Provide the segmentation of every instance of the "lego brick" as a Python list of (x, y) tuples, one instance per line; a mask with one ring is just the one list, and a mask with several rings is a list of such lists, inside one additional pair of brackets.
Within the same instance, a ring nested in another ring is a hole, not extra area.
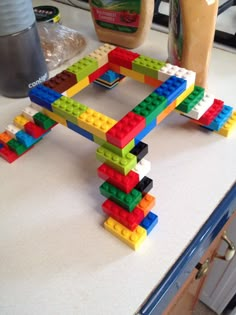
[(7, 147), (1, 147), (0, 150), (0, 156), (8, 162), (11, 163), (13, 162), (19, 157), (15, 152), (11, 150)]
[(22, 154), (27, 151), (27, 148), (22, 144), (18, 141), (13, 138), (13, 139), (9, 141), (7, 145), (8, 145), (9, 149), (10, 149), (15, 152), (18, 156)]
[(144, 74), (139, 73), (133, 70), (127, 69), (121, 66), (120, 69), (120, 73), (123, 75), (131, 78), (142, 83), (144, 83)]
[(34, 138), (22, 130), (20, 131), (16, 134), (16, 140), (18, 140), (18, 142), (22, 144), (27, 148), (28, 148), (35, 144), (38, 140)]
[(18, 128), (23, 130), (24, 129), (24, 125), (30, 121), (22, 115), (19, 115), (15, 117), (13, 121), (15, 126), (18, 127)]
[(52, 108), (54, 113), (73, 123), (77, 125), (78, 123), (78, 117), (88, 109), (88, 107), (76, 101), (65, 96), (62, 96), (61, 98), (56, 101), (52, 104)]
[(65, 118), (60, 116), (61, 115), (58, 115), (55, 113), (48, 110), (44, 108), (42, 112), (45, 115), (58, 123), (63, 124), (61, 125), (67, 126), (67, 123)]
[(159, 87), (154, 91), (156, 93), (161, 96), (164, 96), (167, 100), (167, 104), (170, 104), (179, 96), (186, 90), (186, 80), (173, 76), (167, 80)]
[(35, 124), (44, 129), (47, 130), (51, 128), (57, 124), (56, 122), (42, 113), (40, 112), (38, 112), (38, 113), (34, 115), (34, 120)]
[(34, 123), (34, 115), (36, 115), (39, 111), (34, 109), (33, 107), (29, 106), (27, 107), (23, 110), (22, 115), (24, 117), (30, 121)]
[(137, 163), (135, 167), (131, 170), (136, 173), (137, 173), (139, 177), (139, 181), (140, 181), (150, 172), (151, 168), (151, 162), (145, 159), (143, 159), (138, 163)]
[(205, 93), (203, 98), (197, 103), (189, 113), (185, 113), (185, 116), (189, 117), (193, 119), (199, 120), (202, 116), (212, 105), (214, 101), (214, 97), (212, 95)]
[(90, 84), (89, 78), (87, 75), (86, 77), (82, 79), (77, 83), (73, 86), (68, 89), (65, 93), (65, 96), (70, 97), (72, 97), (85, 88)]
[(176, 106), (180, 105), (194, 90), (194, 85), (195, 84), (191, 85), (188, 88), (187, 87), (185, 91), (176, 98)]
[(108, 63), (108, 53), (117, 47), (109, 44), (104, 44), (104, 45), (100, 47), (91, 53), (90, 52), (89, 57), (93, 57), (92, 58), (97, 60), (98, 66), (101, 67)]
[(22, 130), (12, 124), (10, 124), (5, 128), (7, 129), (5, 129), (8, 135), (13, 138), (16, 139), (16, 134), (20, 131)]
[(108, 63), (106, 63), (91, 74), (88, 76), (89, 80), (90, 83), (94, 81), (105, 74), (108, 70), (109, 72), (109, 67)]
[(99, 68), (98, 63), (98, 62), (95, 58), (88, 56), (86, 56), (77, 62), (66, 69), (68, 71), (75, 74), (78, 82), (88, 76)]
[(116, 47), (116, 48), (109, 52), (108, 54), (108, 58), (109, 62), (113, 63), (128, 69), (132, 69), (132, 63), (138, 56), (139, 58), (139, 54), (125, 49), (120, 47)]
[(208, 127), (211, 130), (217, 131), (221, 129), (226, 122), (230, 117), (232, 114), (233, 108), (231, 106), (225, 105), (224, 105), (222, 110), (217, 116), (211, 123)]
[(29, 91), (29, 96), (31, 101), (51, 111), (52, 111), (52, 109), (51, 104), (61, 97), (62, 95), (59, 93), (53, 90), (52, 90), (41, 84), (42, 85), (38, 85)]
[(153, 180), (146, 176), (145, 175), (135, 187), (135, 189), (141, 192), (143, 196), (147, 194), (153, 187)]
[(120, 80), (118, 79), (113, 83), (112, 84), (106, 83), (101, 82), (100, 79), (98, 79), (94, 81), (94, 85), (95, 84), (110, 90), (111, 89), (112, 89), (119, 84)]
[(155, 128), (157, 123), (155, 118), (154, 120), (153, 118), (153, 121), (148, 124), (135, 138), (135, 144), (137, 144), (139, 142), (148, 134)]
[(38, 126), (34, 123), (30, 121), (26, 124), (25, 125), (25, 130), (28, 134), (37, 139), (42, 137), (46, 132), (44, 129)]
[(168, 80), (171, 76), (175, 76), (183, 79), (186, 80), (186, 88), (191, 87), (189, 86), (194, 85), (196, 77), (196, 73), (190, 70), (184, 69), (186, 68), (181, 68), (175, 65), (170, 65), (172, 64), (166, 63), (158, 72), (158, 80), (164, 81)]
[(126, 156), (122, 157), (119, 156), (110, 151), (103, 147), (99, 147), (96, 151), (96, 157), (99, 161), (104, 162), (119, 172), (124, 175), (127, 175), (137, 163), (137, 157), (129, 153)]
[(10, 134), (5, 131), (1, 133), (0, 136), (0, 143), (4, 145), (5, 146), (6, 146), (8, 142), (12, 139), (14, 138), (10, 135)]
[(99, 177), (111, 184), (115, 186), (121, 190), (126, 193), (130, 193), (133, 188), (138, 184), (139, 180), (139, 175), (131, 170), (127, 175), (124, 175), (120, 173), (106, 164), (102, 164), (98, 169), (97, 172)]
[(146, 194), (142, 199), (137, 206), (140, 209), (144, 212), (144, 217), (146, 217), (146, 216), (155, 205), (155, 197), (149, 194)]
[(161, 96), (156, 93), (152, 93), (147, 97), (133, 109), (133, 113), (134, 112), (139, 115), (144, 117), (146, 121), (146, 126), (148, 125), (166, 108), (167, 104), (167, 99), (163, 96)]
[(134, 146), (136, 147), (133, 147), (130, 151), (130, 153), (136, 156), (137, 158), (137, 162), (138, 162), (144, 158), (148, 153), (148, 145), (145, 143), (140, 141), (139, 143)]
[(126, 156), (129, 152), (131, 153), (133, 153), (129, 151), (133, 149), (135, 145), (134, 140), (131, 140), (125, 147), (121, 148), (115, 146), (108, 142), (104, 142), (100, 145), (103, 145), (103, 147), (116, 154), (122, 157)]
[(145, 118), (133, 112), (130, 112), (126, 115), (109, 130), (106, 134), (107, 141), (114, 145), (119, 146), (117, 147), (122, 148), (125, 146), (140, 132), (145, 128)]
[(102, 208), (105, 213), (123, 225), (127, 228), (132, 231), (138, 226), (141, 221), (143, 221), (144, 217), (143, 211), (138, 208), (136, 208), (131, 212), (129, 212), (118, 205), (112, 201), (108, 199), (102, 204)]
[(144, 75), (144, 83), (154, 87), (156, 88), (160, 86), (160, 85), (164, 82), (157, 79), (155, 79), (146, 75)]
[(165, 119), (168, 115), (172, 113), (176, 107), (176, 100), (174, 101), (163, 110), (157, 117), (157, 124), (160, 124), (161, 121)]
[(51, 78), (47, 81), (41, 84), (59, 93), (63, 93), (64, 92), (77, 83), (76, 75), (65, 70)]
[(74, 124), (69, 121), (67, 121), (67, 127), (72, 130), (76, 132), (86, 138), (92, 141), (94, 141), (93, 138), (93, 134), (92, 134), (85, 130), (79, 127), (79, 126)]
[(165, 62), (160, 61), (146, 56), (140, 55), (139, 57), (135, 59), (132, 63), (132, 70), (143, 74), (151, 77), (155, 79), (158, 79), (158, 72), (165, 64)]
[(103, 75), (102, 75), (98, 78), (102, 81), (101, 82), (113, 84), (115, 82), (120, 79), (120, 74), (117, 73), (111, 70), (106, 71)]
[(188, 113), (203, 99), (204, 95), (204, 88), (196, 86), (195, 85), (193, 92), (185, 99), (176, 107), (176, 110), (180, 111), (184, 113)]
[(150, 233), (157, 224), (158, 222), (158, 216), (155, 214), (151, 212), (150, 211), (140, 224), (140, 226), (144, 228), (147, 232), (147, 235), (151, 234)]
[(115, 220), (113, 218), (109, 217), (104, 223), (104, 225), (105, 229), (109, 231), (115, 236), (125, 243), (130, 247), (135, 250), (138, 248), (145, 239), (147, 235), (147, 234), (146, 230), (139, 226), (133, 231), (131, 231)]
[(236, 111), (234, 111), (231, 116), (219, 131), (217, 131), (217, 133), (223, 136), (228, 137), (232, 132), (236, 130)]
[(132, 212), (142, 198), (142, 196), (141, 192), (135, 189), (131, 190), (131, 192), (127, 194), (122, 191), (111, 184), (107, 182), (105, 182), (98, 188), (100, 189), (100, 193), (107, 198), (113, 201), (130, 212)]
[(109, 63), (109, 66), (110, 70), (111, 70), (119, 74), (120, 74), (120, 66), (112, 63)]
[(210, 124), (217, 116), (222, 110), (224, 103), (224, 102), (220, 100), (214, 99), (212, 106), (206, 111), (198, 121), (199, 123), (204, 125), (209, 126)]
[(80, 127), (102, 139), (107, 140), (106, 134), (108, 133), (117, 122), (117, 121), (96, 111), (92, 109), (88, 108), (86, 111), (81, 114), (78, 118), (78, 123), (79, 127)]

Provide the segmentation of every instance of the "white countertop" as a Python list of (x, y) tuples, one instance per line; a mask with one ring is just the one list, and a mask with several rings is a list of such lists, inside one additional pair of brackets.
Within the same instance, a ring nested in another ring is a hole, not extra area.
[[(154, 187), (151, 192), (156, 198), (156, 206), (154, 211), (159, 217), (159, 224), (148, 237), (139, 250), (135, 252), (115, 238), (102, 227), (105, 217), (101, 210), (101, 205), (104, 200), (98, 189), (102, 182), (96, 175), (96, 170), (100, 163), (94, 158), (97, 145), (62, 126), (57, 126), (38, 144), (29, 152), (12, 164), (0, 159), (0, 178), (1, 182), (0, 203), (0, 311), (1, 315), (75, 315), (79, 314), (100, 315), (129, 315), (134, 313), (152, 290), (161, 280), (193, 238), (234, 182), (236, 173), (236, 133), (228, 139), (213, 133), (207, 133), (174, 112), (143, 140), (149, 147), (148, 159), (152, 164), (152, 169), (148, 176), (154, 180)], [(128, 79), (110, 92), (94, 86), (89, 87), (76, 97), (85, 104), (117, 119), (121, 117), (131, 109), (153, 89)], [(236, 79), (236, 55), (214, 48), (209, 78), (209, 91), (232, 107), (236, 101), (235, 87)], [(76, 29), (87, 38), (87, 47), (77, 59), (81, 58), (99, 46), (91, 21), (90, 13), (50, 1), (46, 3), (58, 6), (61, 10), (63, 24)], [(135, 51), (163, 60), (167, 59), (167, 35), (151, 30), (146, 43)], [(29, 104), (29, 98), (16, 100), (0, 97), (0, 123), (2, 131), (25, 106)], [(34, 5), (40, 5), (41, 1), (34, 1)], [(67, 64), (56, 71), (69, 66)]]

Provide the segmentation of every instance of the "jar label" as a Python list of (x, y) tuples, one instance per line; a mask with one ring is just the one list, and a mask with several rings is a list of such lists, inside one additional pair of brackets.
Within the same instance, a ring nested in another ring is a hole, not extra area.
[(121, 32), (130, 33), (135, 33), (139, 27), (141, 6), (141, 0), (92, 0), (91, 3), (92, 12), (97, 24), (101, 27), (112, 30)]

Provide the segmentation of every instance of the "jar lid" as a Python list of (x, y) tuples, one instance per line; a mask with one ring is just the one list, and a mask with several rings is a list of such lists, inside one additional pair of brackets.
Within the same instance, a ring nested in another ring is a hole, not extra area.
[(38, 6), (33, 8), (37, 23), (38, 22), (45, 22), (58, 23), (60, 20), (61, 16), (58, 8), (53, 6)]

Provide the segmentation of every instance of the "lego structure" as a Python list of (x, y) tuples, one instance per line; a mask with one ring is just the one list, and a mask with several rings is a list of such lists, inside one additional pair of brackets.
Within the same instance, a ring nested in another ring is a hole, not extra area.
[[(133, 249), (137, 249), (158, 222), (158, 216), (151, 211), (155, 205), (155, 197), (150, 194), (153, 184), (152, 179), (147, 176), (151, 168), (150, 162), (145, 158), (148, 152), (148, 145), (142, 142), (143, 138), (174, 110), (189, 118), (193, 122), (224, 136), (229, 136), (236, 127), (236, 112), (222, 101), (209, 94), (202, 88), (195, 85), (195, 73), (140, 54), (107, 44), (100, 47), (56, 76), (32, 89), (29, 94), (32, 104), (24, 109), (0, 135), (0, 156), (11, 163), (30, 149), (39, 142), (58, 122), (97, 144), (96, 157), (102, 163), (97, 170), (97, 175), (104, 181), (100, 188), (100, 192), (106, 199), (101, 208), (108, 217), (104, 223), (106, 229)], [(90, 84), (94, 82), (107, 88), (114, 88), (126, 76), (152, 86), (154, 89), (152, 93), (118, 121), (70, 98), (79, 92)]]

